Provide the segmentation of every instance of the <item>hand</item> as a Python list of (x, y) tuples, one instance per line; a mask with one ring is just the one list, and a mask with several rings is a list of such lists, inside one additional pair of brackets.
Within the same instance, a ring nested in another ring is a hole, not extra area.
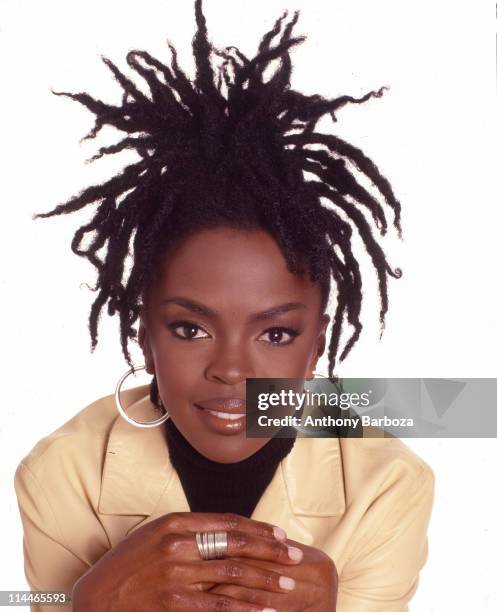
[[(290, 558), (288, 546), (283, 542), (285, 534), (271, 525), (228, 513), (185, 513), (168, 514), (139, 528), (100, 558), (75, 584), (72, 595), (74, 612), (125, 612), (138, 611), (143, 612), (161, 609), (173, 611), (194, 611), (259, 612), (264, 606), (255, 607), (242, 596), (235, 598), (208, 591), (217, 584), (238, 585), (250, 591), (255, 588), (260, 592), (285, 593), (279, 584), (279, 579), (285, 568), (299, 563)], [(195, 537), (195, 531), (225, 530), (228, 534), (228, 548), (225, 559), (213, 560), (201, 560)], [(248, 559), (273, 562), (279, 571), (247, 564)]]
[(223, 584), (212, 587), (209, 592), (224, 595), (263, 606), (287, 612), (335, 612), (338, 583), (336, 568), (331, 558), (321, 550), (287, 539), (286, 543), (300, 548), (304, 554), (302, 561), (296, 566), (284, 567), (276, 562), (254, 559), (244, 559), (245, 564), (278, 572), (295, 580), (295, 587), (291, 592), (281, 593), (264, 591), (259, 588), (247, 588), (241, 585), (233, 585)]

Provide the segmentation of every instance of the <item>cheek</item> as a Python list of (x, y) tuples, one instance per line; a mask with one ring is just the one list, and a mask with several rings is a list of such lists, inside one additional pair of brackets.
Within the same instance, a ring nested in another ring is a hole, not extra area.
[(183, 351), (167, 351), (165, 346), (154, 357), (155, 368), (160, 394), (164, 403), (172, 414), (184, 408), (184, 403), (192, 394), (193, 389), (197, 386), (202, 373), (201, 365), (195, 357), (191, 355), (185, 355)]
[(276, 349), (267, 351), (266, 359), (263, 370), (257, 377), (280, 378), (304, 378), (312, 360), (312, 347), (306, 346), (300, 346), (294, 350)]

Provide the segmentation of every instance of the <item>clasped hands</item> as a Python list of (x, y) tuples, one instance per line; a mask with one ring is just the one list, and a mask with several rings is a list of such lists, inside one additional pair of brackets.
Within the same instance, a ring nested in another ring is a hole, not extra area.
[[(143, 612), (162, 609), (172, 612), (212, 611), (235, 612), (335, 612), (338, 579), (334, 563), (328, 555), (318, 549), (288, 539), (282, 530), (273, 525), (229, 513), (201, 513), (179, 512), (165, 515), (140, 527), (101, 557), (75, 584), (72, 595), (74, 612)], [(227, 531), (228, 549), (223, 559), (205, 560), (200, 558), (195, 535), (198, 531)]]

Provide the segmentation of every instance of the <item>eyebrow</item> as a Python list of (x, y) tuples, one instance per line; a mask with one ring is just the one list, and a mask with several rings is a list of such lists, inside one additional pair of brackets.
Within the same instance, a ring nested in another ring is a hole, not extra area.
[[(172, 297), (160, 301), (159, 305), (163, 305), (172, 303), (185, 308), (197, 314), (212, 318), (218, 317), (218, 312), (196, 301), (180, 297)], [(300, 309), (307, 309), (307, 307), (304, 303), (298, 302), (288, 302), (254, 314), (249, 317), (249, 321), (254, 322), (269, 319), (287, 312)]]

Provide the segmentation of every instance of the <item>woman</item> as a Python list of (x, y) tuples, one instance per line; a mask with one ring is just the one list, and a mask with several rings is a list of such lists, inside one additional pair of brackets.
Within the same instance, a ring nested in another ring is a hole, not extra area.
[[(374, 265), (380, 290), (382, 325), (388, 307), (387, 276), (401, 276), (388, 263), (370, 224), (371, 218), (383, 236), (388, 229), (384, 205), (349, 171), (352, 164), (370, 181), (391, 209), (400, 236), (400, 207), (387, 180), (363, 152), (339, 138), (315, 131), (318, 119), (348, 103), (359, 103), (382, 94), (383, 89), (358, 99), (346, 96), (331, 101), (291, 90), (289, 49), (303, 39), (291, 37), (296, 20), (279, 19), (262, 40), (256, 57), (250, 60), (234, 47), (214, 52), (223, 64), (216, 70), (200, 0), (196, 0), (195, 78), (192, 84), (179, 67), (174, 48), (170, 67), (141, 50), (128, 53), (127, 62), (146, 82), (151, 93), (146, 95), (111, 62), (104, 59), (125, 92), (120, 106), (111, 106), (84, 93), (67, 95), (96, 113), (92, 137), (106, 124), (127, 132), (119, 144), (101, 148), (94, 158), (132, 148), (141, 158), (101, 186), (92, 187), (40, 217), (66, 214), (98, 202), (93, 219), (76, 231), (71, 249), (95, 265), (98, 275), (89, 324), (94, 349), (101, 308), (119, 316), (123, 354), (132, 369), (127, 340), (137, 339), (143, 352), (146, 371), (153, 376), (151, 384), (123, 391), (97, 400), (36, 445), (18, 467), (15, 482), (24, 529), (25, 572), (31, 589), (71, 592), (73, 610), (172, 610), (402, 612), (415, 591), (427, 553), (426, 533), (433, 499), (433, 471), (397, 438), (249, 438), (245, 436), (246, 378), (312, 378), (319, 357), (327, 350), (329, 378), (335, 378), (335, 363), (344, 359), (361, 333), (361, 271), (352, 246), (355, 227)], [(333, 309), (328, 349), (325, 336), (331, 319), (326, 313), (331, 296)], [(344, 319), (354, 328), (351, 337), (342, 342)], [(127, 253), (133, 254), (130, 270), (125, 267)]]

